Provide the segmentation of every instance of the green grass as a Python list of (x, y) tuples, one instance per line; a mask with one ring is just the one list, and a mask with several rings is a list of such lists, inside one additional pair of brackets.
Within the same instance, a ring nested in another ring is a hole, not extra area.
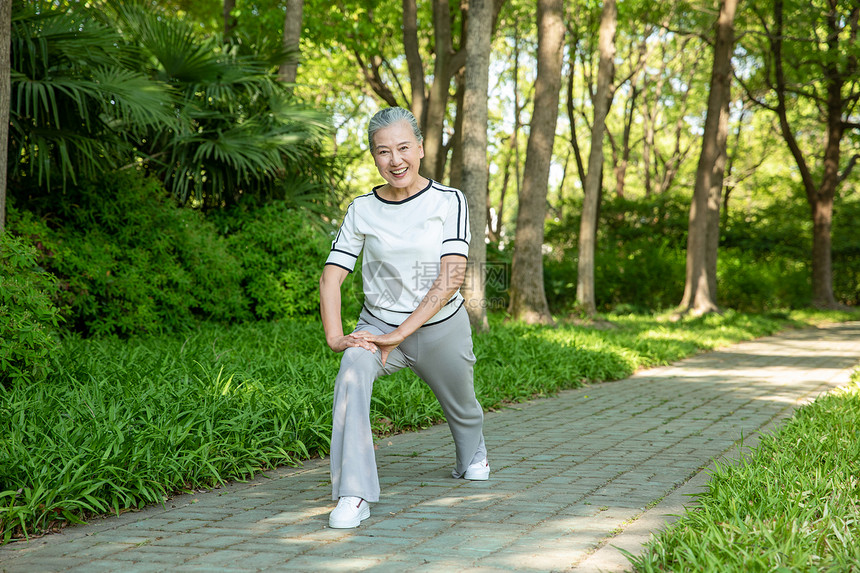
[(697, 505), (687, 511), (679, 521), (657, 535), (643, 555), (630, 558), (637, 572), (663, 571), (778, 572), (806, 571), (815, 572), (860, 571), (860, 372), (859, 368), (854, 374), (852, 383), (798, 410), (793, 417), (774, 434), (764, 436), (757, 447), (741, 460), (740, 464), (718, 464), (705, 492), (698, 499)]
[[(333, 383), (341, 357), (326, 348), (321, 327), (315, 323), (262, 322), (229, 327), (204, 326), (188, 336), (65, 340), (47, 380), (0, 392), (0, 543), (98, 515), (164, 501), (171, 493), (249, 477), (263, 468), (294, 463), (328, 451)], [(551, 328), (502, 323), (501, 317), (493, 317), (491, 333), (475, 337), (477, 395), (486, 410), (593, 382), (623, 378), (640, 368), (668, 363), (693, 353), (810, 322), (783, 316), (729, 314), (674, 322), (660, 317), (628, 316), (607, 318), (612, 327), (600, 330), (566, 323)], [(375, 383), (372, 410), (374, 428), (380, 435), (426, 427), (444, 420), (441, 410), (429, 389), (406, 370)]]

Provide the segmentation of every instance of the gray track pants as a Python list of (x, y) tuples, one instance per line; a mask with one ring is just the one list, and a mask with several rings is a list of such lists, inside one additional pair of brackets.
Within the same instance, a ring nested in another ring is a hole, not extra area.
[[(461, 307), (452, 317), (440, 323), (421, 327), (390, 353), (383, 368), (379, 352), (373, 353), (361, 348), (349, 348), (344, 353), (334, 389), (333, 422), (330, 458), (333, 501), (342, 496), (358, 496), (370, 502), (378, 502), (380, 492), (370, 420), (371, 391), (376, 378), (408, 367), (430, 386), (441, 405), (454, 439), (456, 454), (455, 468), (451, 474), (456, 478), (462, 477), (469, 465), (486, 458), (486, 449), (482, 432), (483, 412), (476, 398), (473, 385), (473, 367), (475, 360), (468, 317), (465, 308)], [(382, 334), (390, 332), (395, 328), (376, 319), (363, 309), (356, 329)]]

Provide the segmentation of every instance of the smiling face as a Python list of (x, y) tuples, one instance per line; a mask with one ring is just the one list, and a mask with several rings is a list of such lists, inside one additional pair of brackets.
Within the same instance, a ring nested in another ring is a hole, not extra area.
[(416, 138), (409, 124), (405, 121), (401, 121), (379, 130), (373, 135), (374, 147), (372, 154), (377, 168), (380, 174), (387, 182), (393, 194), (399, 198), (404, 198), (418, 192), (426, 186), (427, 180), (419, 175), (420, 161), (424, 156), (423, 146)]

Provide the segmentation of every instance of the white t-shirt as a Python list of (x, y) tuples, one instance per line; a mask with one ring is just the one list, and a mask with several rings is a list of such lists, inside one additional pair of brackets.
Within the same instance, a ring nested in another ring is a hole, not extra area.
[[(431, 180), (427, 187), (403, 201), (388, 201), (378, 195), (375, 188), (371, 193), (357, 197), (348, 207), (326, 263), (338, 266), (352, 273), (360, 253), (364, 250), (362, 270), (366, 309), (375, 317), (393, 326), (401, 324), (417, 307), (439, 274), (441, 256), (457, 255), (467, 258), (471, 238), (467, 203), (462, 192)], [(448, 303), (425, 324), (432, 324), (449, 318), (463, 303), (463, 297), (458, 290)]]

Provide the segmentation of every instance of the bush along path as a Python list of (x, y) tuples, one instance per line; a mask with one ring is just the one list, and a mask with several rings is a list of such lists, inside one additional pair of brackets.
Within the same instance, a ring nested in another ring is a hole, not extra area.
[(855, 322), (813, 329), (803, 329), (740, 344), (637, 373), (623, 380), (562, 392), (556, 397), (515, 404), (487, 414), (485, 427), (493, 471), (487, 482), (469, 482), (449, 477), (453, 448), (445, 426), (380, 439), (378, 456), (384, 495), (360, 529), (328, 530), (326, 517), (331, 508), (327, 460), (314, 459), (297, 468), (270, 470), (263, 478), (172, 498), (169, 502), (26, 542), (10, 543), (0, 549), (0, 567), (6, 571), (103, 570), (156, 571), (228, 570), (232, 571), (358, 569), (389, 571), (487, 570), (491, 571), (620, 570), (631, 566), (618, 547), (630, 547), (627, 537), (653, 512), (673, 513), (660, 504), (684, 492), (690, 478), (737, 442), (827, 390), (848, 383), (853, 366), (860, 360), (860, 323)]

